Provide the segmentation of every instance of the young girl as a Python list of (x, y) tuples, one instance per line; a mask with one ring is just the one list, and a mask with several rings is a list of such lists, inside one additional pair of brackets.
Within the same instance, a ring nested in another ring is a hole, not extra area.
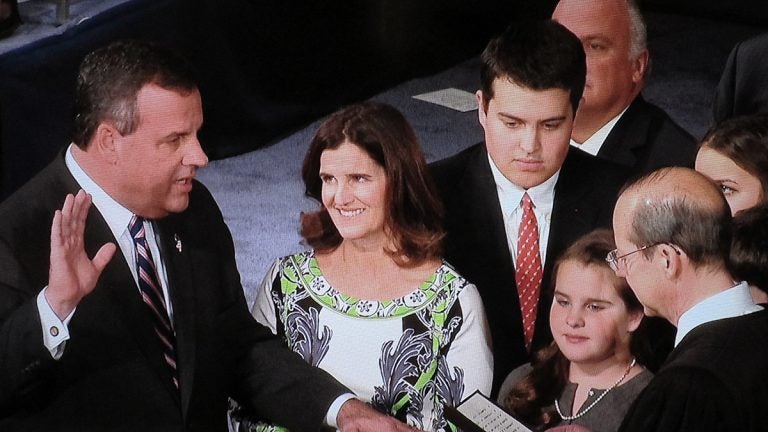
[(511, 372), (502, 386), (498, 402), (520, 420), (536, 430), (543, 430), (554, 426), (572, 424), (583, 426), (594, 432), (617, 430), (631, 403), (652, 378), (652, 374), (642, 366), (636, 357), (640, 340), (634, 334), (643, 320), (643, 309), (624, 279), (617, 277), (606, 260), (607, 254), (615, 248), (610, 230), (598, 230), (586, 235), (569, 247), (556, 263), (554, 269), (554, 298), (550, 314), (550, 325), (554, 340), (551, 345), (534, 354), (532, 363), (524, 365)]

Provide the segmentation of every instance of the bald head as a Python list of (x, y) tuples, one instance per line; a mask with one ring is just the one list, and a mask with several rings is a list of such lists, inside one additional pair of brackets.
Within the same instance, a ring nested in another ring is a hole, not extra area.
[(684, 199), (695, 202), (699, 205), (713, 209), (713, 210), (727, 205), (721, 192), (717, 185), (708, 178), (692, 169), (680, 167), (670, 167), (657, 170), (642, 177), (625, 187), (619, 199), (632, 199), (636, 201), (651, 202), (658, 202), (675, 199)]
[(603, 32), (609, 32), (615, 34), (623, 33), (629, 40), (629, 58), (634, 58), (647, 48), (647, 30), (640, 10), (635, 0), (559, 0), (553, 13), (552, 18), (564, 25), (580, 37), (585, 36), (589, 33), (596, 34)]
[(721, 192), (711, 180), (691, 169), (675, 167), (661, 169), (642, 177), (628, 186), (619, 197), (614, 214), (614, 228), (626, 235), (626, 239), (638, 246), (662, 243), (669, 243), (681, 248), (694, 265), (724, 266), (730, 249), (731, 218), (729, 208)]

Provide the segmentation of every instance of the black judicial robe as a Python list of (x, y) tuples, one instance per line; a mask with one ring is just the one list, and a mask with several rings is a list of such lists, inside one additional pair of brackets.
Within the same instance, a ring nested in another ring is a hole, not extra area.
[(672, 352), (665, 364), (631, 407), (620, 428), (620, 432), (677, 431), (768, 431), (768, 350), (768, 311), (764, 310), (747, 315), (714, 321), (694, 328)]

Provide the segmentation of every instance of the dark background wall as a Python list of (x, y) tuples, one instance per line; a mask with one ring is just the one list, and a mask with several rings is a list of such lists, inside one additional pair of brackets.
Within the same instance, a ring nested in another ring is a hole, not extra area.
[(193, 0), (184, 11), (184, 51), (190, 54), (193, 62), (200, 65), (207, 124), (203, 137), (213, 157), (229, 156), (265, 144), (301, 123), (312, 120), (335, 109), (342, 104), (369, 96), (405, 79), (434, 73), (478, 53), (490, 36), (504, 27), (512, 16), (546, 16), (548, 2), (534, 1), (486, 0), (474, 2), (462, 0), (343, 0), (319, 2), (295, 1), (235, 1), (222, 8), (217, 2)]
[[(77, 67), (84, 54), (119, 37), (151, 40), (181, 52), (197, 67), (204, 104), (205, 124), (200, 136), (206, 150), (213, 159), (235, 155), (266, 145), (346, 103), (366, 98), (405, 79), (432, 74), (479, 53), (490, 36), (500, 31), (514, 18), (549, 17), (556, 0), (333, 0), (316, 2), (300, 0), (132, 0), (62, 33), (0, 56), (0, 200), (12, 192), (48, 163), (68, 142), (71, 102)], [(674, 0), (648, 0), (645, 8), (762, 24), (768, 23), (768, 0), (738, 0), (729, 2)]]
[(761, 26), (768, 26), (768, 1), (762, 0), (640, 0), (644, 10), (672, 12), (689, 16), (694, 16)]
[(212, 2), (204, 0), (133, 0), (88, 20), (58, 36), (51, 37), (0, 56), (0, 164), (2, 168), (0, 198), (8, 195), (51, 160), (68, 141), (71, 102), (77, 67), (84, 54), (119, 37), (152, 40), (183, 53), (198, 69), (206, 121), (200, 138), (212, 159), (235, 155), (264, 145), (349, 101), (362, 99), (408, 78), (433, 73), (479, 53), (489, 36), (501, 30), (511, 17), (546, 16), (551, 8), (549, 1), (519, 0), (480, 0), (473, 2), (459, 0), (337, 0), (317, 2), (298, 0), (233, 0)]

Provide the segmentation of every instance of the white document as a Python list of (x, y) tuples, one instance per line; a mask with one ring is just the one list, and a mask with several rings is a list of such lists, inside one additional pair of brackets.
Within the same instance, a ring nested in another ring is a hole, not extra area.
[(490, 400), (480, 393), (476, 391), (456, 407), (457, 411), (473, 424), (473, 426), (485, 432), (533, 432)]
[(467, 112), (476, 110), (478, 106), (476, 98), (474, 94), (466, 91), (454, 88), (449, 88), (421, 94), (413, 96), (414, 99), (425, 101), (439, 105), (461, 112)]

